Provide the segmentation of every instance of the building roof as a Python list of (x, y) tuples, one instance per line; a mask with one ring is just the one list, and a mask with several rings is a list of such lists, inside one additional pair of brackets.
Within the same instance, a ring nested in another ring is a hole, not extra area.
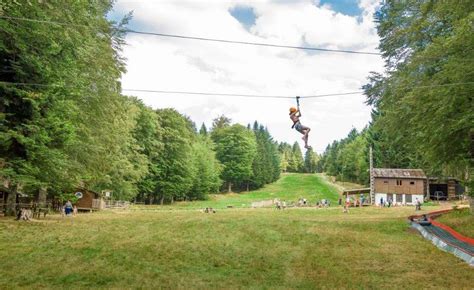
[(426, 179), (427, 177), (423, 171), (424, 170), (418, 169), (398, 169), (378, 168), (374, 168), (373, 171), (373, 176), (376, 178), (399, 178), (420, 179)]

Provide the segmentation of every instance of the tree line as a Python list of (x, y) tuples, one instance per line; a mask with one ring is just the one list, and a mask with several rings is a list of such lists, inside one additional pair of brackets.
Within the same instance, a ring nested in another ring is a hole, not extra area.
[(385, 61), (385, 73), (370, 73), (368, 84), (364, 86), (368, 104), (373, 107), (371, 123), (361, 132), (352, 130), (345, 139), (336, 141), (328, 146), (320, 161), (322, 168), (331, 175), (362, 183), (368, 183), (368, 148), (372, 145), (374, 153), (374, 166), (379, 167), (408, 168), (423, 168), (428, 175), (457, 177), (472, 188), (474, 156), (474, 76), (471, 71), (474, 58), (473, 17), (473, 3), (468, 1), (409, 1), (385, 1), (380, 9), (375, 15), (380, 42), (379, 47)]
[(209, 131), (204, 124), (198, 130), (192, 120), (173, 109), (152, 109), (135, 98), (122, 95), (120, 79), (125, 70), (125, 61), (120, 54), (124, 43), (124, 27), (130, 19), (130, 14), (118, 23), (107, 20), (106, 15), (112, 9), (113, 1), (103, 0), (91, 5), (88, 1), (58, 2), (51, 6), (47, 1), (32, 4), (10, 1), (0, 4), (1, 13), (10, 17), (40, 19), (44, 21), (72, 23), (68, 25), (40, 22), (29, 22), (1, 18), (0, 23), (0, 176), (2, 183), (0, 190), (13, 193), (21, 192), (35, 196), (41, 201), (72, 191), (79, 186), (99, 192), (104, 189), (112, 190), (114, 198), (126, 200), (135, 199), (152, 203), (171, 202), (181, 200), (205, 199), (208, 193), (255, 189), (278, 179), (281, 171), (279, 145), (264, 126), (256, 121), (253, 125), (232, 124), (230, 119), (223, 116), (216, 118)]
[(280, 167), (282, 172), (303, 173), (310, 173), (321, 172), (322, 169), (319, 165), (319, 160), (320, 156), (314, 152), (312, 148), (307, 149), (303, 157), (303, 155), (300, 146), (297, 141), (292, 145), (285, 142), (281, 142), (278, 146), (278, 150), (280, 154), (280, 160), (281, 158)]

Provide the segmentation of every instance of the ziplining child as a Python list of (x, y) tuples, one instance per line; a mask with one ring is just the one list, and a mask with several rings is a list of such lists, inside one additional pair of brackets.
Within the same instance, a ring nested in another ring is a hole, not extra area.
[(303, 125), (301, 123), (299, 118), (302, 116), (300, 111), (299, 104), (299, 97), (295, 97), (297, 98), (297, 108), (293, 107), (290, 108), (290, 118), (293, 122), (292, 130), (293, 128), (295, 129), (299, 132), (304, 135), (302, 138), (305, 143), (305, 148), (307, 149), (311, 148), (308, 144), (308, 135), (311, 129), (310, 128)]

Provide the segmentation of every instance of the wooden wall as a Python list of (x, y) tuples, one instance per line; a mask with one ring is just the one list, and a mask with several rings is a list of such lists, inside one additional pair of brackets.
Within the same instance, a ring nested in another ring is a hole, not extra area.
[(77, 207), (78, 208), (83, 208), (88, 209), (92, 208), (93, 199), (95, 198), (95, 194), (86, 190), (80, 190), (81, 193), (82, 191), (83, 196), (82, 198), (78, 200), (75, 204)]
[(448, 190), (447, 195), (448, 193), (448, 199), (455, 199), (456, 195), (456, 181), (451, 179), (452, 180), (448, 180), (447, 185)]
[[(411, 179), (407, 178), (403, 179), (387, 178), (382, 178), (376, 177), (374, 182), (375, 192), (378, 193), (385, 193), (408, 194), (415, 194), (424, 195), (426, 186), (423, 179)], [(397, 181), (401, 181), (401, 185), (397, 185)]]

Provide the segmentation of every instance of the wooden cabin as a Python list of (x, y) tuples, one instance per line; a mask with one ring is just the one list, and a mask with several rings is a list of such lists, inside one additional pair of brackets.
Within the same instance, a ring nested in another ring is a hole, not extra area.
[(375, 199), (374, 201), (376, 205), (380, 205), (381, 201), (385, 204), (390, 197), (395, 205), (414, 205), (417, 198), (422, 204), (427, 193), (428, 184), (428, 180), (422, 169), (394, 169), (374, 168), (373, 171), (374, 189)]
[(76, 197), (77, 196), (82, 196), (74, 205), (79, 209), (77, 210), (87, 211), (100, 210), (105, 208), (105, 202), (101, 195), (101, 194), (98, 193), (88, 189), (82, 188), (78, 188), (75, 192)]

